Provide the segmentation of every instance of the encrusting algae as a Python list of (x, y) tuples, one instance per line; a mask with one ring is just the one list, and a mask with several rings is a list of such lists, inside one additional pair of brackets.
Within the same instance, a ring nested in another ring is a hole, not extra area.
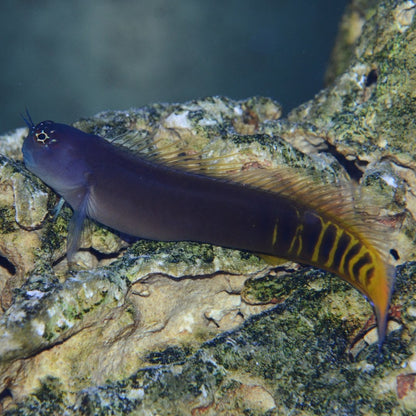
[(367, 223), (355, 212), (351, 192), (345, 187), (318, 186), (292, 169), (243, 169), (223, 160), (201, 159), (201, 155), (178, 151), (169, 146), (160, 146), (151, 150), (145, 142), (132, 152), (126, 144), (116, 145), (98, 136), (85, 133), (68, 125), (45, 121), (35, 125), (28, 114), (26, 121), (30, 131), (23, 145), (23, 153), (26, 166), (67, 201), (74, 211), (69, 227), (67, 259), (71, 260), (78, 248), (85, 218), (89, 217), (120, 232), (138, 237), (167, 241), (192, 241), (208, 243), (286, 259), (315, 266), (335, 273), (351, 284), (367, 297), (373, 306), (377, 319), (380, 346), (385, 336), (388, 310), (394, 279), (394, 268), (388, 264), (385, 236), (374, 223)]

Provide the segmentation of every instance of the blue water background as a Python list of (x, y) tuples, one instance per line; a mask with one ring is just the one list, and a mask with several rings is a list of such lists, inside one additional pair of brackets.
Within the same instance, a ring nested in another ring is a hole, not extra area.
[(141, 106), (155, 102), (180, 102), (210, 95), (223, 95), (238, 99), (254, 95), (270, 96), (282, 103), (286, 111), (311, 98), (322, 88), (325, 69), (333, 46), (340, 18), (346, 6), (347, 0), (275, 0), (141, 0), (77, 0), (67, 1), (45, 0), (1, 0), (0, 5), (0, 37), (2, 56), (0, 83), (0, 132), (23, 125), (19, 115), (28, 106), (36, 122), (47, 119), (63, 122), (70, 122), (106, 109), (122, 109)]

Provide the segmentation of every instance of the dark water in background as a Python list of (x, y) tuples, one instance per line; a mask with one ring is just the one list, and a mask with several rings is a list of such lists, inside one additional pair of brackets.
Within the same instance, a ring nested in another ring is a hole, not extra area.
[(67, 1), (45, 0), (0, 0), (0, 37), (2, 56), (0, 83), (0, 132), (23, 125), (19, 115), (28, 106), (36, 123), (47, 118), (62, 122), (70, 122), (106, 109), (124, 109), (141, 106), (155, 102), (179, 102), (209, 95), (224, 95), (237, 99), (255, 95), (270, 96), (283, 104), (285, 112), (312, 97), (323, 87), (323, 77), (346, 0), (109, 0), (77, 0)]

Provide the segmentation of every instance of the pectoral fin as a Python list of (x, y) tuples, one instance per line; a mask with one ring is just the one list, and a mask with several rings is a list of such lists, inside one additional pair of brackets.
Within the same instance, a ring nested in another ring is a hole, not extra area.
[(86, 192), (79, 207), (75, 209), (73, 215), (71, 219), (68, 227), (67, 248), (67, 259), (70, 264), (74, 258), (73, 257), (80, 247), (83, 228), (87, 213), (88, 202), (90, 193)]

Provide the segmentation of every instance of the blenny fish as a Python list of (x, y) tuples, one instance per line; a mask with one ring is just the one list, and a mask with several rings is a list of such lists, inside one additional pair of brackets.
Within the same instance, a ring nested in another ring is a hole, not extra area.
[(26, 167), (64, 198), (74, 211), (69, 227), (67, 253), (69, 261), (79, 247), (84, 220), (88, 217), (117, 231), (141, 238), (169, 241), (184, 240), (207, 243), (274, 256), (317, 267), (335, 273), (360, 291), (372, 303), (377, 320), (380, 346), (385, 336), (389, 304), (394, 280), (394, 268), (387, 263), (387, 252), (381, 243), (380, 235), (354, 211), (353, 202), (340, 187), (316, 186), (313, 181), (282, 169), (254, 169), (224, 174), (207, 174), (188, 158), (172, 157), (158, 158), (156, 152), (145, 155), (114, 144), (96, 135), (88, 134), (71, 126), (47, 120), (37, 124), (27, 115), (25, 121), (29, 128), (22, 150)]

